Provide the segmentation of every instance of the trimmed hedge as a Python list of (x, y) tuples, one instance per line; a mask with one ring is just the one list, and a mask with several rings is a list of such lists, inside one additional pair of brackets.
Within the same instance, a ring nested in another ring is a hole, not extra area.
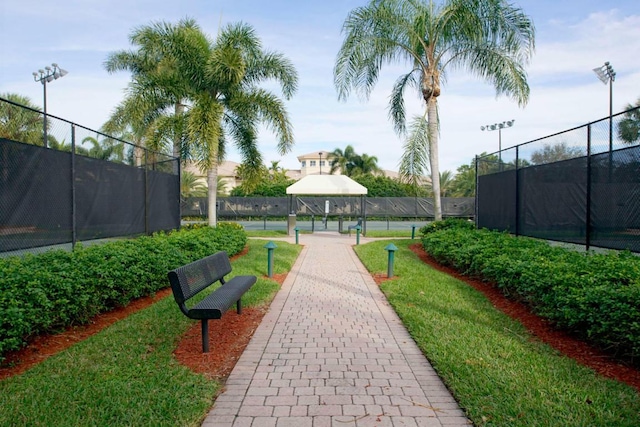
[(637, 358), (640, 354), (640, 258), (628, 252), (611, 252), (606, 254), (582, 253), (550, 245), (546, 242), (487, 230), (470, 230), (466, 228), (449, 227), (424, 235), (422, 240), (425, 250), (439, 262), (452, 267), (464, 274), (497, 284), (504, 294), (514, 296), (530, 305), (536, 313), (548, 319), (561, 328), (566, 329), (603, 348), (625, 357)]
[(79, 246), (72, 252), (57, 250), (35, 255), (0, 259), (0, 362), (7, 352), (20, 349), (31, 336), (58, 331), (69, 326), (87, 323), (93, 316), (127, 304), (134, 299), (151, 294), (169, 285), (167, 271), (225, 249), (230, 256), (240, 252), (246, 245), (247, 237), (241, 226), (231, 223), (220, 223), (217, 228), (205, 227), (189, 227), (167, 234), (161, 233), (129, 240), (122, 240), (84, 248)]

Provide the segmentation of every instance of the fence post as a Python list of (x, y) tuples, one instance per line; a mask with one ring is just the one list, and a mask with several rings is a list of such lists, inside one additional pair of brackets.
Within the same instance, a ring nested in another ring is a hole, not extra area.
[(520, 225), (520, 203), (519, 180), (519, 146), (516, 146), (515, 173), (515, 233), (516, 237), (519, 236), (520, 230), (519, 223)]
[(477, 154), (475, 157), (475, 193), (474, 208), (475, 220), (476, 228), (479, 228), (479, 218), (478, 216), (479, 212), (478, 203), (479, 199), (478, 190), (479, 190), (478, 161), (479, 158)]
[(75, 126), (73, 123), (71, 126), (71, 211), (72, 243), (72, 250), (74, 249), (77, 241), (77, 223), (76, 200), (76, 186), (75, 177), (76, 173), (75, 166)]
[(591, 238), (591, 181), (592, 167), (591, 144), (591, 124), (588, 124), (587, 129), (587, 167), (586, 180), (587, 178), (586, 187), (586, 211), (585, 226), (586, 230), (585, 241), (585, 248), (588, 253), (590, 248)]
[(144, 150), (144, 159), (145, 157), (144, 166), (144, 220), (145, 234), (148, 235), (149, 233), (149, 216), (148, 207), (149, 203), (148, 174), (148, 160), (149, 162), (148, 150), (146, 147)]

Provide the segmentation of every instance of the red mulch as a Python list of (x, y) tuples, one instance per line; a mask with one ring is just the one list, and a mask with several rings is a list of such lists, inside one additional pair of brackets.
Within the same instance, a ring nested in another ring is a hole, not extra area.
[(411, 250), (418, 255), (421, 260), (438, 270), (444, 272), (465, 282), (484, 294), (492, 303), (496, 307), (511, 317), (519, 321), (534, 335), (560, 352), (604, 376), (624, 382), (634, 387), (640, 392), (640, 369), (627, 365), (615, 360), (605, 353), (574, 337), (562, 331), (556, 329), (547, 321), (537, 316), (525, 305), (519, 302), (506, 298), (496, 286), (464, 276), (452, 269), (439, 264), (425, 252), (421, 244), (417, 243), (410, 246)]
[[(463, 276), (451, 269), (441, 266), (425, 253), (420, 244), (415, 244), (410, 247), (422, 260), (437, 269), (464, 281), (480, 291), (498, 308), (522, 323), (536, 336), (564, 354), (593, 369), (602, 375), (622, 381), (640, 390), (640, 370), (614, 360), (605, 354), (577, 339), (553, 328), (549, 323), (533, 314), (527, 307), (522, 304), (504, 297), (497, 289), (489, 284)], [(239, 317), (233, 309), (228, 312), (219, 321), (209, 321), (210, 346), (211, 350), (208, 354), (202, 353), (200, 323), (196, 322), (185, 335), (174, 352), (177, 359), (186, 366), (211, 378), (223, 379), (227, 377), (243, 351), (266, 311), (266, 306), (256, 308), (243, 308), (243, 314)], [(0, 369), (0, 379), (20, 374), (50, 356), (71, 346), (136, 311), (146, 307), (171, 294), (170, 287), (158, 292), (155, 296), (142, 298), (126, 306), (98, 316), (88, 325), (70, 328), (61, 334), (37, 337), (26, 347), (20, 351), (8, 354)], [(374, 279), (378, 284), (386, 279), (386, 274), (375, 274)], [(280, 284), (284, 283), (285, 273), (272, 277)]]

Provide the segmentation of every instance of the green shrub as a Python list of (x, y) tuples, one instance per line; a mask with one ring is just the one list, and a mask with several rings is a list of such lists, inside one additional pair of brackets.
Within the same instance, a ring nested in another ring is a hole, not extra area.
[(35, 255), (0, 259), (0, 362), (7, 352), (21, 348), (32, 335), (54, 332), (68, 326), (87, 323), (96, 314), (126, 305), (132, 300), (155, 292), (168, 286), (167, 271), (224, 249), (230, 256), (240, 252), (246, 245), (247, 239), (244, 230), (236, 224), (221, 224), (216, 228), (205, 226), (189, 227), (183, 230), (170, 233), (161, 233), (130, 240), (121, 240), (85, 248), (80, 245), (72, 252), (57, 250)]
[(470, 221), (458, 218), (447, 218), (440, 221), (435, 221), (428, 224), (420, 228), (419, 231), (422, 235), (426, 235), (433, 232), (445, 229), (449, 229), (453, 228), (458, 229), (468, 229), (470, 230), (475, 229), (475, 224)]
[(440, 226), (439, 230), (429, 230), (422, 239), (425, 250), (441, 263), (452, 267), (465, 274), (495, 283), (504, 294), (515, 297), (529, 304), (535, 312), (548, 319), (558, 326), (566, 329), (601, 347), (636, 359), (640, 354), (640, 258), (628, 252), (600, 254), (586, 254), (559, 247), (553, 247), (542, 241), (485, 230), (473, 230), (455, 226)]

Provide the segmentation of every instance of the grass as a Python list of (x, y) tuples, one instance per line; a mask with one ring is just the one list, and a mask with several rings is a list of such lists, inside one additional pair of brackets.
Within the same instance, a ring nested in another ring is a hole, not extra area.
[[(382, 237), (391, 238), (396, 238), (411, 237), (411, 233), (412, 233), (411, 229), (403, 230), (374, 230), (368, 229), (365, 237), (378, 238)], [(417, 228), (416, 229), (414, 235), (415, 238), (419, 239), (419, 234)], [(352, 231), (353, 235), (355, 233)]]
[[(393, 240), (398, 249), (395, 256), (394, 272), (397, 278), (384, 282), (381, 288), (419, 346), (475, 424), (481, 426), (640, 426), (640, 394), (634, 389), (622, 383), (604, 378), (533, 338), (523, 326), (498, 310), (479, 292), (462, 282), (435, 270), (423, 263), (407, 247), (414, 242), (407, 240)], [(386, 273), (386, 253), (383, 248), (390, 241), (377, 241), (355, 247), (356, 252), (370, 271)]]
[[(0, 381), (0, 426), (26, 425), (33, 426), (66, 426), (75, 425), (118, 426), (141, 425), (168, 426), (193, 426), (200, 425), (221, 385), (178, 364), (172, 353), (182, 335), (195, 321), (186, 318), (179, 310), (171, 296), (118, 322), (95, 335), (50, 358), (23, 374)], [(258, 276), (258, 281), (243, 299), (244, 306), (255, 306), (269, 303), (279, 288), (277, 282), (263, 278), (267, 271), (266, 252), (261, 241), (249, 241), (249, 253), (233, 262), (233, 275), (250, 274)], [(274, 253), (274, 273), (283, 273), (290, 270), (300, 250), (299, 246), (278, 242), (278, 247)]]

